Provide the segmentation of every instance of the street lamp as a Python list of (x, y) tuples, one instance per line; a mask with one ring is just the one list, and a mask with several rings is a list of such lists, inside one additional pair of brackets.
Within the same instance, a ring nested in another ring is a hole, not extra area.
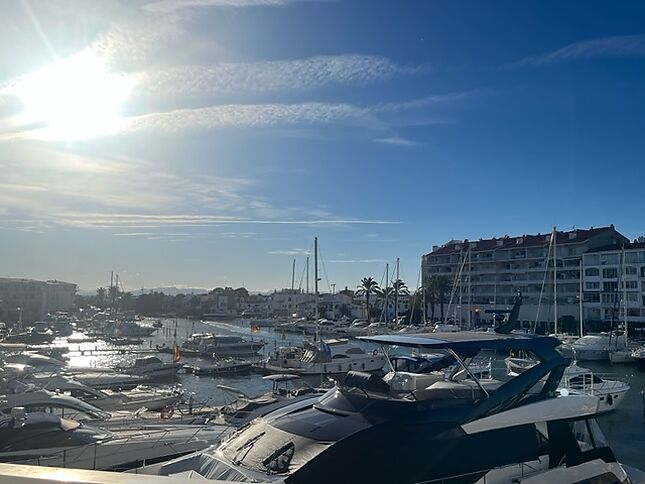
[(19, 331), (21, 332), (22, 330), (22, 308), (20, 307), (15, 308), (19, 311), (18, 326)]

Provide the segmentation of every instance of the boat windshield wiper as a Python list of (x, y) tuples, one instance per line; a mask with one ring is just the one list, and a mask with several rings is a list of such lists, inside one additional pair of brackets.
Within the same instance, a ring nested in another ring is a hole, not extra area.
[(238, 458), (236, 457), (233, 461), (234, 464), (240, 464), (248, 454), (252, 448), (259, 439), (267, 433), (263, 431), (254, 437), (252, 438), (236, 449), (236, 453), (246, 449), (246, 451), (242, 457)]

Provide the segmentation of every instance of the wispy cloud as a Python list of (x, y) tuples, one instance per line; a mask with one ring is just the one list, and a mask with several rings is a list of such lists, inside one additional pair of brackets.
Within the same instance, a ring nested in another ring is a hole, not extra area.
[(280, 255), (301, 256), (305, 256), (310, 255), (311, 251), (307, 249), (299, 248), (293, 248), (295, 249), (283, 250), (278, 250), (268, 251), (268, 254), (275, 255)]
[(392, 136), (394, 137), (376, 138), (373, 140), (378, 143), (387, 144), (398, 146), (405, 146), (410, 147), (417, 146), (421, 145), (421, 143), (411, 140), (398, 136)]
[(513, 64), (515, 66), (538, 66), (546, 64), (566, 62), (571, 60), (584, 59), (618, 57), (645, 57), (645, 34), (634, 35), (607, 37), (583, 41), (572, 43), (554, 51), (538, 55), (525, 58)]
[(139, 76), (139, 81), (143, 94), (150, 94), (168, 96), (198, 96), (228, 92), (262, 92), (280, 90), (300, 90), (317, 88), (331, 84), (360, 84), (416, 72), (417, 68), (399, 66), (387, 58), (367, 55), (347, 54), (334, 56), (320, 56), (300, 59), (246, 63), (222, 63), (206, 66), (198, 65), (173, 67), (147, 71)]
[(168, 13), (183, 9), (194, 8), (217, 7), (244, 8), (242, 7), (280, 7), (299, 2), (312, 2), (315, 0), (162, 0), (146, 4), (142, 7), (145, 11), (157, 13)]
[(115, 236), (130, 237), (148, 237), (152, 236), (163, 237), (176, 237), (189, 236), (192, 234), (185, 233), (151, 232), (126, 232), (122, 233), (117, 233), (111, 234)]
[(198, 227), (234, 225), (301, 225), (309, 226), (330, 225), (390, 225), (400, 223), (396, 221), (369, 219), (322, 219), (318, 220), (308, 219), (257, 219), (218, 215), (196, 214), (153, 214), (119, 213), (100, 213), (68, 212), (56, 214), (57, 220), (62, 223), (75, 226), (89, 228), (115, 228), (119, 227), (144, 228), (169, 227)]
[(371, 125), (375, 126), (380, 125), (379, 121), (358, 107), (348, 104), (318, 103), (305, 103), (301, 104), (247, 104), (223, 105), (192, 109), (182, 109), (159, 113), (148, 114), (136, 117), (128, 118), (125, 123), (124, 131), (128, 132), (151, 131), (164, 133), (192, 129), (206, 129), (236, 127), (248, 128), (320, 123), (327, 124), (331, 123)]

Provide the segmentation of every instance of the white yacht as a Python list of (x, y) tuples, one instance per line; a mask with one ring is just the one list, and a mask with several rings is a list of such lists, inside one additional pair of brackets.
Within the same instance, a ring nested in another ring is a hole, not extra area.
[(369, 372), (382, 370), (386, 362), (385, 354), (376, 350), (367, 351), (346, 339), (327, 339), (314, 343), (305, 342), (302, 347), (285, 347), (277, 349), (270, 357), (256, 366), (261, 371), (269, 373), (288, 373), (300, 375), (339, 374), (346, 373), (351, 370), (356, 370)]
[(565, 370), (559, 390), (573, 390), (599, 397), (599, 402), (598, 413), (604, 413), (612, 411), (619, 407), (628, 391), (632, 388), (627, 382), (620, 380), (615, 377), (611, 378), (607, 378), (598, 374), (587, 368), (579, 367), (575, 362)]
[(164, 362), (156, 356), (149, 356), (147, 357), (135, 359), (134, 366), (122, 367), (120, 369), (125, 372), (133, 375), (137, 375), (147, 379), (153, 380), (170, 379), (174, 378), (179, 370), (183, 367), (183, 364), (176, 362)]
[(43, 389), (72, 396), (89, 403), (103, 410), (110, 412), (120, 410), (135, 411), (143, 407), (151, 411), (160, 410), (166, 407), (175, 405), (182, 400), (182, 392), (175, 389), (167, 389), (139, 386), (132, 390), (120, 392), (96, 389), (64, 376), (55, 376), (48, 379), (44, 385)]
[(240, 336), (230, 335), (218, 335), (211, 333), (197, 333), (192, 335), (189, 339), (182, 344), (182, 348), (198, 351), (202, 356), (222, 358), (229, 357), (249, 357), (256, 356), (259, 351), (264, 347), (265, 342), (261, 340), (248, 340)]
[[(576, 360), (565, 369), (558, 390), (563, 395), (567, 395), (573, 392), (592, 395), (599, 398), (598, 413), (604, 413), (615, 410), (620, 404), (631, 387), (628, 383), (615, 377), (609, 377), (595, 373), (590, 369), (578, 366)], [(508, 375), (516, 376), (537, 365), (536, 361), (531, 359), (509, 357), (505, 359)]]
[(365, 320), (356, 320), (348, 327), (340, 331), (352, 336), (359, 336), (366, 335), (367, 333), (366, 329), (371, 323)]
[(562, 347), (563, 352), (573, 357), (579, 361), (604, 361), (609, 360), (609, 352), (624, 349), (626, 348), (626, 338), (624, 334), (618, 335), (614, 333), (599, 333), (601, 334), (588, 335), (584, 336), (569, 344), (563, 344)]
[(218, 440), (221, 430), (216, 428), (181, 428), (109, 431), (95, 428), (79, 422), (40, 412), (21, 415), (14, 411), (14, 415), (0, 419), (2, 434), (0, 441), (0, 461), (4, 462), (43, 466), (83, 469), (118, 470), (126, 470), (150, 463), (155, 463), (179, 457), (205, 448)]
[(112, 336), (123, 337), (146, 337), (151, 335), (158, 329), (152, 326), (148, 326), (142, 325), (134, 321), (121, 321), (114, 323), (113, 334)]
[(104, 421), (110, 418), (111, 414), (89, 403), (68, 395), (60, 394), (47, 390), (35, 390), (31, 391), (28, 389), (25, 391), (8, 394), (0, 395), (0, 414), (10, 414), (13, 408), (22, 408), (28, 412), (47, 412), (62, 417), (66, 417), (81, 420)]

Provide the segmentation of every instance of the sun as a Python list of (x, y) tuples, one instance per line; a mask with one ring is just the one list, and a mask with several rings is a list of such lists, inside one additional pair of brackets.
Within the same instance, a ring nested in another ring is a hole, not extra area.
[(23, 110), (19, 117), (22, 123), (43, 127), (42, 134), (48, 138), (66, 140), (83, 139), (117, 132), (122, 122), (121, 110), (131, 90), (132, 80), (128, 76), (108, 72), (105, 60), (90, 50), (86, 50), (50, 65), (17, 81), (12, 90), (22, 103)]

